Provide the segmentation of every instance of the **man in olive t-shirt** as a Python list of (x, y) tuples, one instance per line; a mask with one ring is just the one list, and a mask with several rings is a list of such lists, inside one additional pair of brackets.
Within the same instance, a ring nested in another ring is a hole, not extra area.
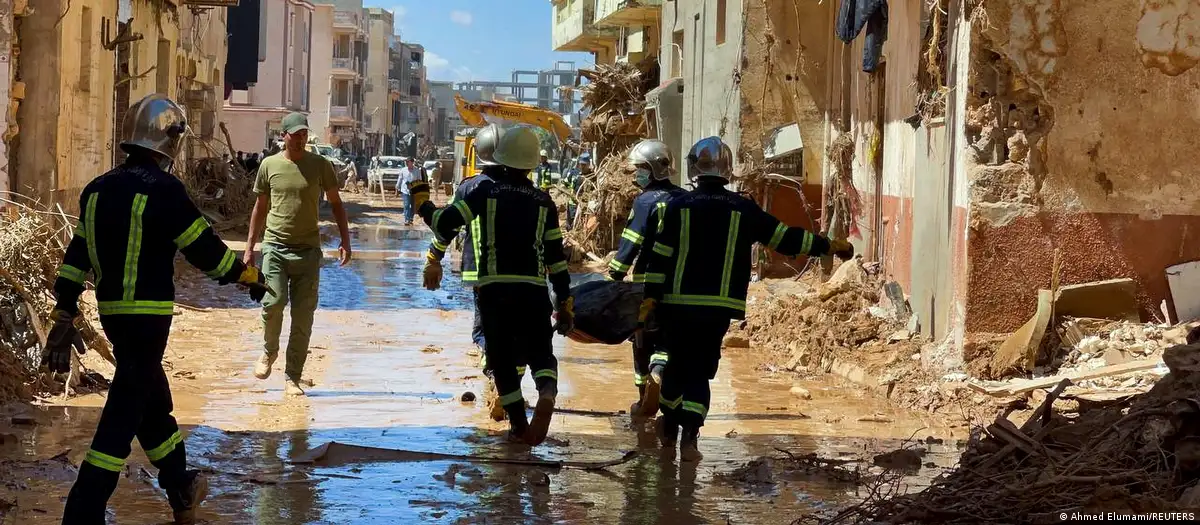
[(284, 307), (291, 301), (291, 323), (285, 362), (285, 394), (302, 396), (301, 379), (312, 329), (313, 316), (318, 303), (319, 274), (323, 255), (318, 224), (320, 197), (323, 192), (331, 207), (341, 235), (340, 260), (343, 266), (350, 262), (351, 252), (346, 214), (338, 192), (338, 183), (332, 164), (320, 155), (306, 151), (308, 128), (306, 116), (300, 113), (291, 113), (282, 120), (284, 150), (264, 158), (258, 168), (254, 188), (258, 196), (251, 216), (250, 229), (244, 261), (253, 264), (256, 241), (261, 233), (263, 255), (262, 268), (266, 281), (276, 293), (263, 301), (264, 352), (257, 362), (254, 374), (260, 379), (267, 379), (279, 351)]

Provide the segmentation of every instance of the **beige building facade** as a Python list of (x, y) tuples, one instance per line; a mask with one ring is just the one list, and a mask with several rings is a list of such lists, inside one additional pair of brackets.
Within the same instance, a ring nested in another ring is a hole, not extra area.
[(367, 21), (367, 55), (364, 88), (364, 114), (363, 124), (367, 139), (366, 150), (374, 152), (385, 151), (392, 140), (392, 106), (389, 91), (390, 50), (395, 39), (393, 15), (389, 11), (371, 6), (363, 11)]

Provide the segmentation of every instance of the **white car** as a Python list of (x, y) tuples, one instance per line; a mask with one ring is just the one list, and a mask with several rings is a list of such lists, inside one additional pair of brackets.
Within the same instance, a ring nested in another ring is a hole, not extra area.
[(382, 191), (397, 191), (396, 185), (400, 174), (400, 170), (405, 167), (405, 157), (395, 156), (377, 156), (372, 158), (368, 166), (367, 174), (368, 186), (368, 191), (373, 191), (378, 186), (382, 186)]

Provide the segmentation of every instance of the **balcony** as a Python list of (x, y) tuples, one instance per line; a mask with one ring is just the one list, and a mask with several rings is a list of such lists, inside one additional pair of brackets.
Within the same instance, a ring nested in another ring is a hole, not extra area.
[(400, 80), (394, 79), (389, 79), (388, 84), (389, 92), (400, 94), (401, 90), (401, 84)]
[(351, 108), (346, 106), (331, 106), (329, 113), (330, 123), (353, 124), (354, 120), (352, 113)]
[(358, 62), (352, 58), (347, 58), (333, 57), (332, 62), (331, 76), (342, 78), (358, 78)]
[(659, 23), (663, 0), (596, 0), (596, 7), (595, 22), (597, 26), (608, 27), (635, 27), (654, 26)]
[(361, 17), (355, 13), (344, 11), (334, 11), (333, 29), (337, 32), (355, 32), (361, 29), (362, 25)]
[(561, 52), (591, 52), (608, 49), (615, 49), (619, 35), (618, 30), (614, 28), (599, 28), (594, 24), (597, 0), (552, 0), (552, 18), (553, 28), (552, 49)]

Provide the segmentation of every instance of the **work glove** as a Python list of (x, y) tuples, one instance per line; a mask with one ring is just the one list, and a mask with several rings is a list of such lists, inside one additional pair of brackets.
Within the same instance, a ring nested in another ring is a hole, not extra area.
[(418, 210), (422, 207), (424, 203), (428, 201), (430, 197), (430, 188), (428, 183), (423, 181), (413, 181), (408, 183), (408, 185), (413, 202), (414, 210)]
[(261, 303), (268, 292), (273, 296), (277, 294), (265, 283), (264, 277), (257, 267), (253, 266), (247, 266), (239, 276), (237, 283), (247, 288), (250, 296), (256, 303)]
[(646, 338), (648, 334), (657, 330), (655, 319), (655, 312), (657, 301), (652, 298), (645, 298), (640, 305), (638, 313), (638, 324), (634, 334), (635, 340), (639, 347), (645, 347)]
[(573, 329), (574, 325), (574, 297), (568, 297), (567, 299), (558, 303), (555, 314), (555, 323), (554, 327), (558, 334), (565, 335)]
[(431, 254), (427, 254), (425, 265), (423, 271), (423, 281), (424, 287), (428, 290), (435, 291), (440, 288), (440, 282), (443, 276), (443, 270), (441, 262)]
[[(53, 325), (48, 335), (42, 359), (42, 365), (47, 367), (51, 372), (60, 373), (69, 373), (71, 361), (70, 352), (77, 335), (77, 331), (73, 324), (74, 316), (64, 310), (56, 309), (50, 314)], [(82, 355), (84, 348), (80, 345), (78, 350)]]
[(830, 253), (838, 257), (843, 260), (849, 260), (854, 257), (854, 247), (846, 240), (836, 239), (832, 239), (829, 241), (830, 245)]

